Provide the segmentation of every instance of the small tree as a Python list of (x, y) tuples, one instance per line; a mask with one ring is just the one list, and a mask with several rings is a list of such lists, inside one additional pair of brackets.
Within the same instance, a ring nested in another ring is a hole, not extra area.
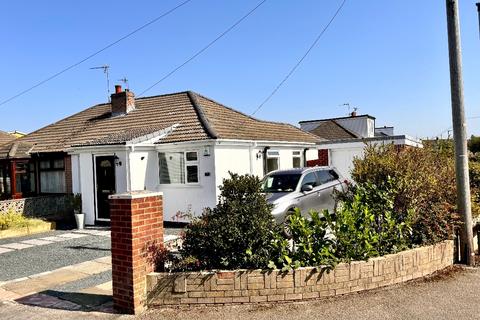
[(480, 152), (480, 136), (475, 136), (473, 134), (468, 142), (468, 148), (472, 153), (476, 153)]
[(263, 268), (267, 267), (271, 252), (271, 246), (278, 228), (275, 223), (271, 214), (272, 207), (267, 201), (261, 190), (260, 180), (254, 175), (241, 175), (230, 173), (230, 178), (223, 181), (223, 186), (220, 187), (221, 193), (217, 207), (205, 209), (201, 217), (193, 220), (191, 224), (186, 228), (182, 254), (186, 258), (196, 258), (198, 267), (202, 269), (226, 269), (249, 268)]
[(424, 148), (411, 148), (399, 149), (392, 145), (366, 147), (364, 158), (355, 160), (352, 175), (355, 182), (359, 184), (371, 183), (382, 190), (386, 190), (385, 180), (392, 179), (395, 183), (392, 195), (393, 199), (393, 212), (398, 215), (413, 211), (412, 218), (412, 235), (414, 244), (428, 244), (437, 242), (451, 237), (455, 218), (456, 207), (456, 193), (453, 149), (450, 144), (441, 141), (437, 143), (426, 143)]

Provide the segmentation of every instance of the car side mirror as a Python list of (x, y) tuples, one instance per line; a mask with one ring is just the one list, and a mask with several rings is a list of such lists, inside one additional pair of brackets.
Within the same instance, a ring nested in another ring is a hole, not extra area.
[(304, 192), (309, 192), (313, 190), (313, 186), (310, 184), (305, 184), (301, 187), (301, 191)]

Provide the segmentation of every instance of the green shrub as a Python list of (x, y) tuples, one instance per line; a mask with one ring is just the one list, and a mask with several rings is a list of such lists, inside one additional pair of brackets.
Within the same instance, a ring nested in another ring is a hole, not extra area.
[(309, 214), (309, 218), (303, 217), (297, 207), (294, 212), (287, 217), (287, 225), (289, 229), (291, 237), (290, 241), (279, 234), (274, 242), (272, 256), (276, 258), (270, 261), (269, 266), (270, 269), (278, 268), (284, 270), (294, 268), (310, 266), (313, 267), (323, 267), (330, 268), (335, 266), (338, 260), (335, 253), (334, 241), (329, 233), (330, 227), (326, 219), (318, 212), (312, 210)]
[(394, 211), (394, 199), (396, 194), (395, 181), (388, 177), (387, 180), (379, 186), (369, 182), (349, 186), (346, 192), (338, 194), (339, 206), (336, 213), (325, 212), (324, 215), (327, 220), (335, 238), (336, 255), (344, 261), (359, 260), (365, 260), (371, 257), (393, 253), (406, 249), (411, 245), (412, 228), (411, 230), (413, 210), (399, 211)]
[(6, 212), (0, 212), (0, 230), (4, 230), (14, 228), (18, 228), (27, 227), (29, 224), (30, 219), (29, 219), (25, 217), (21, 214), (16, 212), (12, 209), (11, 209)]
[(426, 144), (424, 148), (408, 148), (400, 149), (392, 145), (366, 147), (364, 159), (355, 159), (352, 174), (353, 180), (358, 184), (363, 185), (370, 183), (385, 191), (388, 186), (384, 183), (390, 179), (395, 182), (395, 188), (392, 192), (393, 204), (393, 212), (399, 216), (404, 213), (412, 212), (412, 240), (414, 244), (430, 244), (450, 238), (456, 215), (455, 204), (456, 199), (455, 174), (452, 148), (447, 144), (438, 144)]
[(471, 190), (472, 208), (472, 214), (475, 218), (480, 216), (480, 161), (475, 157), (471, 157), (469, 164), (469, 173)]
[(230, 173), (230, 179), (225, 179), (220, 188), (221, 192), (218, 205), (214, 208), (206, 208), (200, 218), (195, 219), (186, 228), (182, 251), (182, 256), (189, 259), (196, 258), (198, 268), (205, 269), (266, 268), (271, 257), (271, 246), (278, 230), (271, 214), (272, 207), (261, 192), (261, 184), (259, 179), (252, 175), (240, 175)]

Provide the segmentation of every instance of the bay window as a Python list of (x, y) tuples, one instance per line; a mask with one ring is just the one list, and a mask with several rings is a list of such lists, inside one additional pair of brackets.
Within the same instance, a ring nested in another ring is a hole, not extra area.
[(198, 152), (194, 151), (189, 151), (185, 152), (159, 152), (159, 166), (160, 184), (195, 184), (199, 182), (199, 169)]

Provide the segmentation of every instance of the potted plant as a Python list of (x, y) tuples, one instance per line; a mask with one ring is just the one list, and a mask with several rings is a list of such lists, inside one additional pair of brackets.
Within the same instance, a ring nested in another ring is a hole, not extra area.
[(77, 194), (73, 195), (72, 202), (72, 206), (74, 213), (77, 226), (77, 229), (82, 230), (80, 229), (84, 229), (85, 223), (85, 215), (82, 210), (82, 201), (81, 194)]

